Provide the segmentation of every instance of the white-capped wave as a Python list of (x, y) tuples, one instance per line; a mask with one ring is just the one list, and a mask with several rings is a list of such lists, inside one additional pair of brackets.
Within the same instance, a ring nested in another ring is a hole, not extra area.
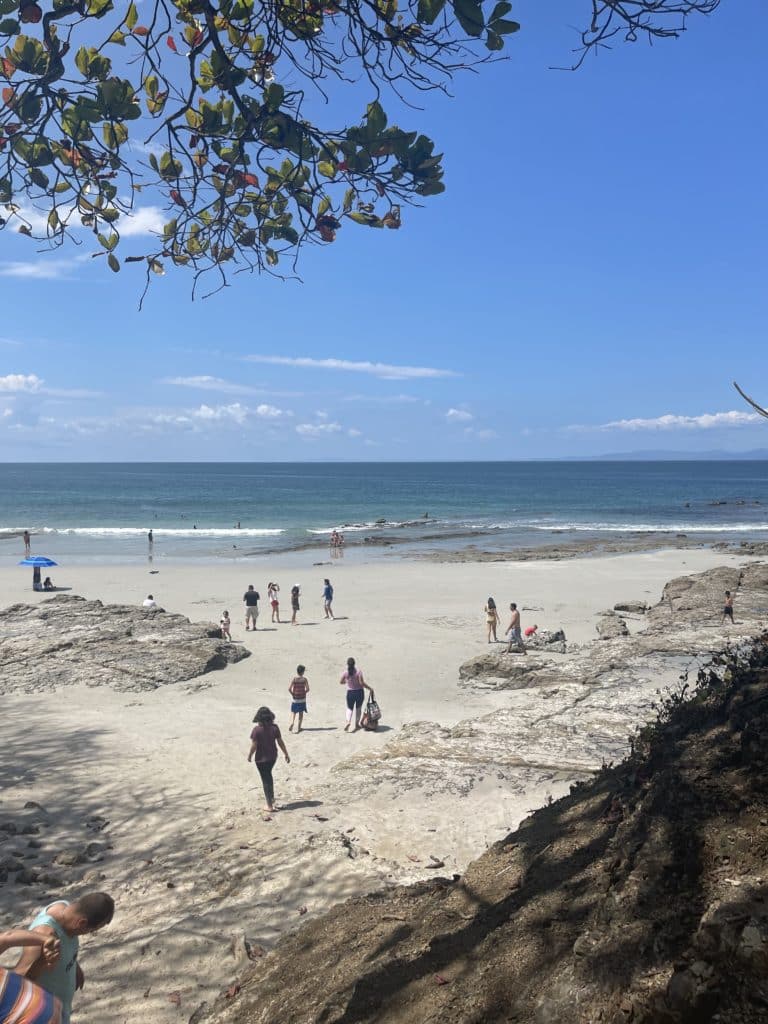
[[(200, 527), (196, 528), (166, 528), (152, 526), (153, 538), (168, 537), (174, 538), (185, 537), (206, 537), (211, 538), (222, 537), (259, 537), (280, 535), (286, 531), (282, 529), (226, 528), (225, 529)], [(123, 527), (45, 527), (36, 532), (46, 534), (119, 538), (142, 537), (146, 538), (148, 532), (147, 528)]]

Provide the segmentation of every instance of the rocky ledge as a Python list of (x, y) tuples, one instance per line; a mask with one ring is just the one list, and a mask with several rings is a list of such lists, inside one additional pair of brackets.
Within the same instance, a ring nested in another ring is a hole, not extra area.
[(105, 685), (119, 691), (152, 690), (164, 685), (181, 683), (241, 660), (251, 654), (245, 647), (222, 641), (219, 627), (210, 623), (192, 623), (185, 617), (160, 610), (106, 604), (68, 595), (58, 595), (37, 605), (16, 604), (0, 611), (0, 693), (52, 691), (63, 686), (82, 684), (93, 687)]
[(246, 970), (213, 1007), (202, 1007), (191, 1019), (197, 1024), (268, 1024), (278, 1018), (285, 1024), (507, 1024), (707, 1024), (763, 1024), (768, 1013), (768, 633), (736, 652), (723, 651), (700, 674), (692, 696), (683, 686), (662, 702), (656, 721), (636, 734), (631, 755), (616, 768), (605, 768), (591, 782), (574, 785), (571, 794), (536, 812), (468, 868), (466, 873), (352, 899), (283, 939), (273, 953)]

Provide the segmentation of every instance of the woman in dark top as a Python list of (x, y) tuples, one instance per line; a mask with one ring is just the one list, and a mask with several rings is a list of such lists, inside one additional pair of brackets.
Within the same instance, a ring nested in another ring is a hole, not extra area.
[(291, 624), (298, 625), (296, 618), (297, 614), (300, 609), (299, 599), (300, 593), (300, 588), (298, 584), (295, 584), (291, 589), (291, 601), (292, 613)]
[(256, 713), (253, 720), (255, 724), (250, 736), (251, 745), (248, 757), (249, 762), (253, 758), (260, 775), (266, 799), (266, 810), (272, 812), (277, 809), (274, 800), (274, 788), (272, 772), (277, 759), (277, 747), (281, 749), (285, 757), (286, 763), (290, 763), (290, 758), (282, 739), (279, 727), (275, 724), (275, 715), (268, 707), (261, 707)]

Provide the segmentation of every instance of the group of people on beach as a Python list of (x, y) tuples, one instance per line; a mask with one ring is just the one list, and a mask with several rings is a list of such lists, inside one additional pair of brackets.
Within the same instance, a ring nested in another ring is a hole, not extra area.
[(0, 1024), (69, 1024), (74, 994), (84, 986), (85, 976), (78, 961), (79, 937), (97, 932), (112, 921), (115, 901), (104, 892), (85, 893), (73, 902), (57, 900), (44, 907), (34, 918), (27, 929), (12, 929), (0, 933), (0, 954), (11, 948), (21, 948), (23, 952), (15, 967), (8, 969), (0, 966)]
[[(505, 636), (508, 636), (508, 645), (503, 653), (517, 653), (528, 654), (523, 639), (520, 612), (516, 602), (511, 602), (509, 607), (510, 615), (510, 621), (505, 631)], [(484, 609), (486, 620), (487, 640), (489, 644), (498, 642), (497, 631), (500, 627), (501, 622), (499, 612), (494, 598), (489, 596)], [(538, 626), (534, 625), (525, 630), (526, 637), (531, 637), (537, 632)]]
[(331, 558), (336, 558), (343, 557), (345, 540), (344, 535), (335, 529), (331, 531), (329, 542)]
[[(278, 748), (283, 753), (286, 763), (290, 764), (290, 758), (274, 713), (269, 707), (261, 706), (253, 717), (254, 726), (250, 735), (251, 743), (247, 760), (253, 760), (261, 778), (266, 803), (265, 810), (270, 813), (277, 810), (274, 794), (274, 782), (272, 773), (278, 757)], [(345, 732), (376, 728), (380, 714), (372, 687), (366, 682), (362, 671), (356, 664), (355, 657), (349, 657), (338, 684), (345, 687), (346, 713)], [(287, 688), (291, 698), (291, 719), (288, 731), (302, 733), (304, 717), (307, 713), (307, 698), (310, 691), (310, 685), (304, 664), (299, 664)], [(368, 710), (363, 712), (365, 691), (369, 692)]]
[[(245, 615), (245, 631), (257, 631), (257, 622), (259, 615), (260, 592), (256, 590), (253, 584), (249, 584), (243, 596)], [(285, 620), (280, 619), (280, 585), (271, 580), (267, 586), (267, 597), (271, 610), (271, 623), (282, 624)], [(334, 589), (329, 579), (324, 577), (322, 592), (323, 611), (325, 619), (334, 619), (333, 609)], [(297, 583), (291, 587), (290, 595), (291, 607), (291, 625), (299, 625), (297, 617), (300, 610), (301, 586)], [(224, 609), (220, 621), (222, 638), (231, 641), (231, 620), (229, 611)]]

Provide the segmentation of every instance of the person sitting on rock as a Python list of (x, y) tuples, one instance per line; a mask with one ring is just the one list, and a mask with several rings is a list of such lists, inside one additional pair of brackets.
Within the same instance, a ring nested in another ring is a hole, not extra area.
[(54, 964), (48, 964), (43, 950), (31, 949), (23, 953), (14, 970), (45, 990), (61, 1002), (61, 1024), (69, 1024), (73, 999), (77, 989), (83, 988), (85, 979), (78, 962), (79, 936), (95, 933), (111, 922), (114, 912), (114, 901), (108, 894), (99, 892), (85, 894), (71, 903), (61, 900), (55, 901), (44, 908), (33, 920), (30, 929), (33, 933), (39, 934), (46, 940), (58, 940), (60, 947), (60, 956)]

